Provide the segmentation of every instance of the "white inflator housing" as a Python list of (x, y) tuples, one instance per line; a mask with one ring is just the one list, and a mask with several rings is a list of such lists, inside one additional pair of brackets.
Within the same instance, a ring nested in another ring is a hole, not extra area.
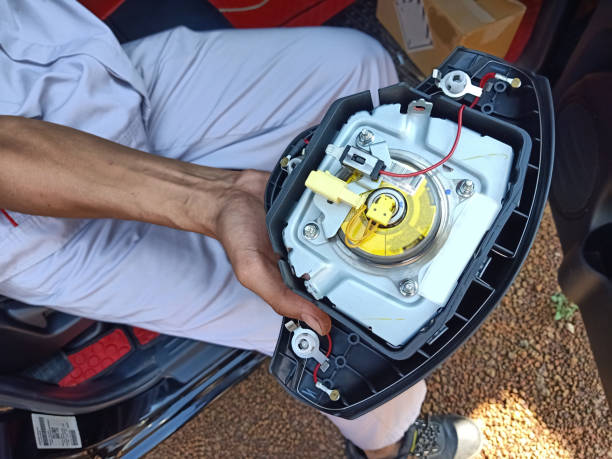
[[(454, 121), (431, 117), (432, 103), (420, 100), (411, 103), (406, 113), (402, 113), (399, 104), (379, 106), (371, 112), (363, 111), (352, 116), (339, 132), (317, 168), (326, 175), (315, 175), (291, 213), (282, 238), (288, 250), (288, 260), (297, 277), (302, 278), (308, 291), (316, 299), (327, 298), (338, 311), (367, 328), (393, 346), (402, 345), (424, 327), (445, 305), (456, 286), (457, 281), (498, 214), (507, 187), (513, 156), (512, 148), (506, 144), (463, 127), (455, 152), (447, 162), (427, 173), (408, 178), (379, 175), (380, 170), (403, 174), (418, 171), (438, 162), (449, 153), (459, 128)], [(334, 192), (325, 193), (327, 185), (337, 187), (346, 186), (336, 200)]]

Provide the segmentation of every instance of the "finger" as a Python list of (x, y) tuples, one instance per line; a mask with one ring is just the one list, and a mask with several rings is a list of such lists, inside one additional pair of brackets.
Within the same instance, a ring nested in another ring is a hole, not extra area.
[(307, 324), (321, 335), (327, 334), (331, 327), (331, 320), (328, 315), (312, 303), (293, 292), (285, 285), (276, 264), (267, 260), (260, 255), (246, 264), (242, 259), (236, 273), (243, 285), (253, 291), (265, 300), (279, 314), (306, 322)]
[(331, 319), (326, 313), (307, 300), (298, 295), (286, 287), (285, 286), (287, 301), (283, 304), (296, 305), (299, 312), (299, 315), (290, 310), (284, 315), (288, 317), (294, 317), (306, 323), (318, 333), (322, 335), (328, 334), (331, 328)]

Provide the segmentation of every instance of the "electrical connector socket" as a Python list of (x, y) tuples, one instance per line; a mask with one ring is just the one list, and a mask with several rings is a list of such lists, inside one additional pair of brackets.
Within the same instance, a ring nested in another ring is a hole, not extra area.
[(371, 154), (358, 148), (347, 145), (339, 159), (342, 164), (360, 172), (368, 176), (374, 181), (378, 180), (381, 171), (384, 167), (384, 162)]
[(390, 220), (393, 216), (395, 209), (395, 201), (389, 196), (383, 194), (369, 207), (366, 213), (366, 217), (383, 226), (388, 225)]

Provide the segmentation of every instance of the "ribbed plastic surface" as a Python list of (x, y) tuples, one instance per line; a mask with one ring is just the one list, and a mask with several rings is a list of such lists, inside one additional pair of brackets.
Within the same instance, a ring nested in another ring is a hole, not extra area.
[[(533, 242), (547, 198), (553, 162), (554, 138), (552, 99), (547, 79), (514, 68), (497, 58), (473, 51), (458, 48), (440, 67), (443, 74), (456, 69), (461, 69), (472, 75), (476, 84), (488, 71), (520, 77), (523, 83), (520, 89), (510, 90), (507, 86), (500, 85), (484, 94), (475, 110), (465, 110), (464, 122), (467, 127), (498, 139), (513, 146), (516, 160), (511, 174), (508, 192), (502, 201), (502, 211), (474, 254), (474, 258), (463, 273), (448, 303), (427, 326), (402, 348), (392, 348), (346, 317), (340, 315), (326, 299), (316, 303), (332, 317), (331, 337), (334, 343), (330, 368), (319, 377), (330, 387), (338, 388), (343, 396), (335, 403), (314, 386), (312, 375), (314, 363), (297, 359), (290, 348), (290, 333), (282, 329), (270, 369), (285, 389), (296, 398), (325, 412), (347, 418), (357, 417), (383, 403), (419, 381), (454, 352), (482, 323), (499, 302), (517, 274)], [(371, 109), (368, 94), (360, 94), (336, 101), (308, 143), (304, 160), (287, 181), (279, 167), (273, 171), (266, 196), (269, 207), (267, 222), (274, 248), (282, 256), (286, 255), (281, 236), (284, 220), (303, 191), (303, 183), (308, 172), (317, 165), (325, 147), (350, 115), (356, 111)], [(380, 91), (381, 103), (400, 103), (404, 111), (412, 99), (429, 96), (434, 103), (433, 116), (454, 119), (459, 104), (437, 94), (439, 90), (431, 80), (426, 80), (415, 90), (401, 84)], [(282, 258), (279, 265), (285, 282), (296, 292), (311, 300), (304, 288), (302, 281), (294, 277), (288, 264)], [(299, 137), (283, 155), (304, 145)], [(472, 100), (469, 95), (463, 103), (469, 104)]]

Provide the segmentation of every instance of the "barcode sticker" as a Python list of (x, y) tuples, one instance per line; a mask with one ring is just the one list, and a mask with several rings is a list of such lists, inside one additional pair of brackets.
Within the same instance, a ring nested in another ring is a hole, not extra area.
[(36, 444), (38, 449), (64, 449), (81, 448), (82, 446), (80, 435), (75, 416), (61, 416), (37, 414), (33, 413), (31, 414)]

